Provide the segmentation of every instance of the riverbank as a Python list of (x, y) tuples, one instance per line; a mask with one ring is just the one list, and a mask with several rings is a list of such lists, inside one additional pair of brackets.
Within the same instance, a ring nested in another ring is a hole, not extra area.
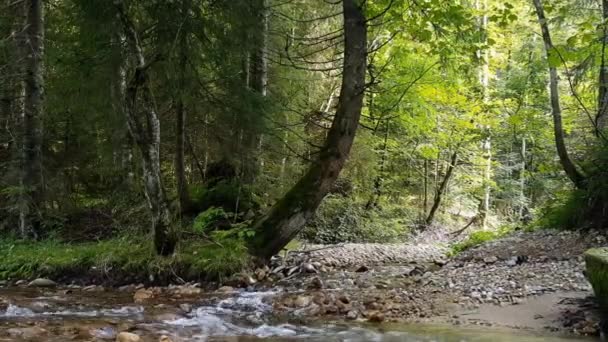
[[(598, 335), (598, 317), (590, 286), (584, 276), (582, 253), (588, 248), (607, 245), (605, 237), (596, 232), (579, 233), (543, 230), (534, 232), (517, 232), (472, 248), (454, 256), (448, 245), (449, 235), (430, 232), (413, 238), (409, 244), (347, 244), (327, 246), (300, 246), (298, 251), (290, 251), (275, 257), (269, 267), (252, 269), (243, 245), (230, 246), (206, 241), (189, 241), (172, 258), (158, 258), (153, 255), (147, 242), (121, 239), (89, 244), (62, 244), (54, 242), (39, 243), (35, 246), (16, 242), (2, 242), (0, 253), (0, 274), (11, 278), (1, 282), (0, 287), (28, 289), (40, 284), (27, 284), (33, 278), (44, 277), (61, 284), (70, 284), (54, 290), (65, 295), (67, 301), (78, 301), (70, 296), (78, 292), (119, 293), (134, 304), (164, 302), (184, 304), (188, 307), (199, 305), (210, 293), (224, 297), (254, 293), (266, 293), (265, 302), (274, 316), (286, 320), (329, 320), (337, 322), (419, 324), (513, 328), (532, 332), (585, 335)], [(183, 284), (179, 286), (165, 286), (170, 283)], [(184, 315), (189, 313), (177, 305)], [(217, 282), (200, 282), (211, 279)]]
[[(275, 301), (275, 307), (289, 315), (319, 316), (364, 321), (381, 321), (496, 326), (541, 331), (557, 331), (582, 335), (597, 335), (599, 321), (590, 286), (583, 275), (584, 263), (581, 254), (588, 248), (606, 244), (606, 239), (600, 234), (544, 230), (535, 232), (518, 232), (468, 250), (450, 259), (445, 259), (441, 248), (431, 245), (412, 245), (409, 255), (422, 257), (405, 258), (397, 262), (390, 258), (371, 259), (357, 253), (357, 246), (351, 245), (325, 248), (291, 257), (289, 261), (307, 265), (315, 265), (315, 271), (277, 282), (287, 289), (285, 295)], [(305, 292), (294, 293), (305, 287)], [(389, 248), (388, 253), (397, 249)]]

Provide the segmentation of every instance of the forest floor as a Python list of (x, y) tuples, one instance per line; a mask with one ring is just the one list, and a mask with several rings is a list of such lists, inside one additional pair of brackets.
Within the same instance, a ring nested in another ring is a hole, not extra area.
[[(284, 295), (276, 299), (275, 308), (289, 315), (302, 316), (319, 316), (340, 319), (492, 326), (499, 327), (593, 335), (598, 335), (598, 315), (591, 288), (583, 274), (584, 264), (582, 253), (590, 247), (605, 245), (607, 238), (597, 233), (564, 232), (549, 230), (532, 232), (517, 232), (470, 249), (450, 258), (442, 242), (447, 235), (423, 235), (410, 244), (391, 245), (351, 244), (332, 246), (312, 246), (309, 251), (288, 256), (284, 264), (297, 265), (305, 272), (290, 276), (277, 283), (286, 287)], [(279, 266), (274, 269), (287, 274), (294, 268)]]

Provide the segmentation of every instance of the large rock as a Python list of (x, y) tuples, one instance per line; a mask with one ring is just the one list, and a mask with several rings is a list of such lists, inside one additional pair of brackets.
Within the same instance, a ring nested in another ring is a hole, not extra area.
[(39, 278), (32, 281), (28, 284), (28, 286), (33, 287), (54, 287), (58, 285), (52, 280), (44, 278)]
[(584, 255), (586, 266), (586, 276), (593, 288), (596, 297), (603, 311), (608, 311), (608, 250), (607, 246), (602, 248), (593, 248), (586, 251)]
[(126, 332), (122, 332), (117, 335), (116, 342), (143, 342), (143, 340), (139, 335), (132, 333)]

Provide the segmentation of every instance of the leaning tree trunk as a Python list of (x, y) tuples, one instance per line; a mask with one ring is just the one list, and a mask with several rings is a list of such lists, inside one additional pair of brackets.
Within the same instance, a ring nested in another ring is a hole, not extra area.
[(445, 191), (448, 183), (453, 173), (453, 171), (457, 164), (457, 160), (458, 156), (457, 152), (453, 152), (452, 156), (445, 175), (442, 181), (436, 191), (434, 201), (430, 211), (425, 221), (425, 223), (427, 226), (432, 224), (434, 220), (436, 213), (439, 208)]
[(360, 118), (364, 95), (367, 51), (367, 33), (366, 20), (358, 0), (343, 0), (343, 12), (345, 41), (344, 46), (344, 60), (341, 90), (336, 112), (324, 146), (321, 150), (317, 159), (302, 178), (292, 187), (282, 199), (278, 201), (268, 214), (255, 223), (256, 237), (252, 252), (259, 257), (267, 259), (278, 252), (301, 231), (307, 221), (311, 218), (337, 178), (343, 167), (351, 149)]
[[(154, 238), (154, 244), (156, 252), (161, 255), (169, 255), (175, 250), (176, 238), (171, 229), (171, 217), (164, 187), (162, 183), (162, 177), (160, 167), (160, 122), (156, 110), (147, 75), (150, 64), (146, 63), (142, 48), (135, 28), (127, 14), (123, 1), (115, 1), (118, 12), (132, 56), (135, 61), (135, 66), (133, 77), (127, 87), (125, 97), (125, 112), (129, 130), (140, 150), (142, 156), (143, 176), (146, 197), (151, 211), (152, 219), (152, 230)], [(137, 105), (140, 88), (143, 108), (139, 109)], [(140, 111), (144, 113), (145, 125), (139, 116)]]
[(42, 0), (29, 0), (27, 4), (27, 15), (25, 33), (23, 44), (25, 63), (24, 77), (25, 81), (25, 90), (23, 124), (22, 165), (22, 178), (23, 196), (20, 214), (20, 231), (22, 236), (26, 237), (34, 232), (33, 227), (40, 211), (40, 206), (42, 202), (43, 185), (42, 176), (42, 124), (44, 93), (44, 80), (43, 76), (44, 70), (43, 60), (44, 56), (44, 12)]
[(595, 128), (597, 136), (604, 137), (608, 128), (608, 65), (606, 65), (606, 46), (608, 43), (608, 0), (602, 0), (602, 14), (603, 12), (602, 21), (602, 37), (601, 60), (599, 76), (598, 108), (596, 116)]
[(568, 177), (577, 188), (581, 189), (585, 188), (585, 176), (579, 171), (574, 163), (569, 156), (565, 143), (564, 133), (562, 125), (562, 118), (559, 97), (558, 80), (558, 76), (556, 67), (551, 65), (550, 58), (555, 51), (552, 42), (550, 33), (541, 0), (533, 0), (541, 30), (544, 43), (547, 60), (549, 64), (550, 84), (550, 98), (554, 127), (555, 141), (558, 155), (563, 169)]

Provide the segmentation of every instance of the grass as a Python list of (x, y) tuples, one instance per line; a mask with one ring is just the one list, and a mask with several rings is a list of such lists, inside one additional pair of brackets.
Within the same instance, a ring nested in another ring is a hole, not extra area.
[(55, 240), (35, 241), (0, 240), (0, 280), (32, 279), (39, 277), (46, 277), (59, 281), (77, 281), (115, 284), (135, 282), (158, 283), (167, 283), (177, 280), (213, 280), (239, 272), (250, 265), (250, 260), (245, 243), (239, 239), (226, 239), (218, 243), (199, 240), (184, 241), (172, 257), (161, 257), (154, 255), (150, 240), (128, 237), (123, 237), (104, 241), (81, 243), (66, 243)]
[(464, 240), (453, 245), (452, 245), (449, 255), (454, 256), (464, 251), (489, 241), (495, 240), (508, 234), (512, 230), (506, 227), (497, 230), (489, 231), (477, 231), (472, 233)]

